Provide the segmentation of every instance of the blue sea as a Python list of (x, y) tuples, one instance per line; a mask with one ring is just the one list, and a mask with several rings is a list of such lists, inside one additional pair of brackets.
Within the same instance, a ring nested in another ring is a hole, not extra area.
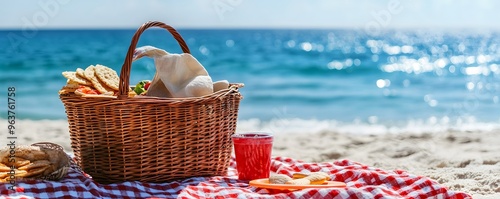
[[(244, 97), (241, 103), (239, 114), (240, 124), (248, 128), (266, 128), (293, 129), (300, 131), (344, 130), (369, 132), (398, 130), (405, 131), (417, 128), (427, 131), (458, 128), (473, 129), (492, 128), (500, 122), (500, 32), (408, 30), (388, 30), (376, 36), (371, 35), (361, 30), (272, 30), (206, 30), (182, 29), (178, 32), (184, 37), (193, 54), (204, 66), (215, 81), (222, 80), (245, 84), (241, 91)], [(18, 119), (66, 119), (64, 108), (58, 97), (58, 91), (67, 81), (60, 73), (95, 64), (107, 65), (119, 72), (135, 30), (2, 30), (0, 34), (0, 100), (0, 118), (7, 118), (7, 87), (16, 87), (16, 113)], [(138, 46), (150, 45), (165, 49), (173, 53), (181, 53), (180, 48), (167, 31), (160, 29), (152, 29), (144, 32)], [(155, 72), (153, 59), (141, 59), (132, 64), (131, 83), (152, 78)]]

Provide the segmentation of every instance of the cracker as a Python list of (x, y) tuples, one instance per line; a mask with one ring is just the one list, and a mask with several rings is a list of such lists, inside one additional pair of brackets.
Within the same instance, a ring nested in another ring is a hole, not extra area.
[(96, 65), (94, 69), (95, 70), (95, 74), (99, 80), (107, 86), (117, 91), (119, 90), (119, 77), (116, 72), (112, 69), (108, 67), (101, 65)]
[(16, 168), (14, 176), (19, 177), (23, 177), (27, 175), (29, 173), (27, 171), (23, 170), (17, 170)]
[(79, 84), (84, 85), (92, 85), (92, 83), (86, 79), (76, 74), (76, 72), (66, 71), (61, 74), (66, 78)]
[(114, 90), (102, 84), (95, 74), (95, 66), (90, 66), (86, 68), (84, 73), (86, 78), (90, 80), (91, 81), (94, 88), (96, 89), (101, 93), (113, 92), (112, 91)]
[(293, 179), (288, 176), (283, 174), (272, 174), (269, 178), (269, 182), (272, 184), (285, 184), (287, 182), (292, 180)]
[[(77, 75), (86, 79), (84, 72), (86, 71), (81, 68), (78, 68), (77, 67), (76, 72)], [(91, 81), (88, 79), (87, 79), (87, 80)]]
[(40, 160), (32, 162), (30, 164), (23, 166), (17, 168), (20, 170), (30, 170), (42, 167), (45, 167), (51, 165), (51, 162), (47, 160)]
[(103, 93), (100, 95), (113, 96), (114, 94), (114, 92), (110, 91), (109, 92)]
[(74, 88), (67, 88), (63, 87), (58, 93), (60, 95), (73, 93), (77, 90)]
[(66, 88), (75, 88), (75, 89), (79, 87), (81, 85), (77, 82), (73, 81), (69, 79), (68, 78), (67, 84), (63, 87)]
[[(2, 179), (7, 178), (5, 177), (9, 176), (9, 173), (7, 172), (0, 172), (0, 179)], [(1, 182), (3, 181), (0, 180), (0, 181)]]
[(296, 179), (289, 181), (286, 182), (286, 184), (299, 185), (310, 185), (311, 183), (312, 182), (308, 179), (302, 178), (300, 179)]
[(16, 157), (16, 161), (15, 161), (14, 165), (16, 168), (24, 166), (30, 164), (30, 161), (23, 158)]
[(312, 174), (304, 178), (305, 179), (306, 179), (310, 180), (311, 184), (322, 184), (328, 180), (329, 180), (330, 177), (319, 173), (312, 173)]
[(7, 172), (11, 170), (11, 168), (6, 165), (2, 163), (0, 163), (0, 172)]
[(329, 174), (328, 174), (324, 172), (314, 172), (310, 174), (313, 175), (318, 175), (323, 176), (326, 180), (330, 180), (331, 179)]
[(7, 178), (0, 178), (0, 183), (3, 182), (9, 182), (10, 179), (9, 178), (10, 176), (5, 177)]
[(92, 81), (93, 77), (95, 76), (94, 74), (94, 70), (95, 66), (93, 65), (91, 65), (87, 67), (84, 71), (84, 76), (87, 80)]
[(293, 173), (292, 176), (293, 179), (297, 179), (304, 178), (310, 175), (311, 174), (301, 173)]
[[(25, 175), (19, 174), (23, 176), (21, 177), (31, 177), (39, 175), (44, 173), (44, 171), (50, 167), (50, 165), (46, 165), (46, 166), (35, 168), (27, 171), (27, 173), (23, 174)], [(18, 170), (21, 171), (26, 171), (24, 170)]]
[(310, 185), (311, 184), (315, 185), (322, 184), (327, 181), (330, 180), (330, 176), (326, 173), (322, 172), (314, 172), (312, 173), (294, 173), (293, 175), (293, 179), (297, 180), (298, 179), (306, 179), (310, 181)]
[(82, 96), (86, 94), (78, 90), (74, 90), (76, 91), (72, 91), (77, 95)]

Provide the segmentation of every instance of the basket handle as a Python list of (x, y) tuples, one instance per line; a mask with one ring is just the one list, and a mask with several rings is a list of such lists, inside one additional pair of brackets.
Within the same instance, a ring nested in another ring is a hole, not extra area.
[(189, 49), (186, 43), (179, 33), (172, 27), (162, 22), (154, 21), (150, 21), (143, 24), (142, 26), (138, 28), (133, 37), (126, 56), (125, 61), (122, 67), (120, 77), (118, 99), (124, 99), (128, 98), (129, 84), (131, 67), (133, 55), (139, 39), (140, 35), (147, 29), (153, 27), (159, 27), (168, 30), (171, 34), (177, 41), (181, 48), (184, 53), (190, 53)]

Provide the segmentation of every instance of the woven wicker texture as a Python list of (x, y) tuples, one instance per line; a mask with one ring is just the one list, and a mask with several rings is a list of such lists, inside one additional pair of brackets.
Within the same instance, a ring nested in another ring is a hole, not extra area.
[(176, 98), (140, 97), (128, 98), (130, 72), (133, 53), (142, 32), (151, 27), (160, 27), (169, 31), (178, 42), (184, 53), (190, 53), (187, 45), (175, 29), (161, 22), (147, 22), (138, 29), (133, 37), (120, 73), (120, 88), (118, 98), (80, 97), (73, 94), (59, 95), (65, 107), (68, 118), (71, 142), (77, 164), (97, 182), (106, 184), (127, 181), (156, 182), (163, 182), (197, 176), (206, 176), (225, 175), (229, 166), (232, 147), (231, 135), (235, 133), (239, 103), (242, 97), (238, 90), (240, 84), (231, 84), (229, 89), (222, 90), (207, 96), (188, 98)]

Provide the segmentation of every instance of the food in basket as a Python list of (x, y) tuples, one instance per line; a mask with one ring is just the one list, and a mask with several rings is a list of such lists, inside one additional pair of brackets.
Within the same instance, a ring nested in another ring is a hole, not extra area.
[(66, 71), (62, 73), (63, 76), (69, 80), (73, 82), (75, 82), (81, 85), (92, 85), (92, 84), (86, 77), (78, 75), (76, 72), (74, 72)]
[[(198, 97), (210, 94), (217, 91), (229, 88), (229, 84), (227, 80), (213, 82), (204, 67), (191, 55), (186, 53), (182, 54), (170, 54), (164, 50), (149, 46), (145, 46), (136, 49), (133, 58), (134, 61), (144, 56), (149, 56), (155, 58), (156, 72), (153, 81), (147, 80), (140, 81), (133, 90), (129, 88), (129, 97), (134, 97), (138, 95), (161, 97)], [(98, 64), (96, 65), (91, 65), (84, 69), (78, 68), (74, 71), (68, 71), (62, 72), (63, 76), (68, 79), (67, 83), (59, 92), (60, 95), (73, 94), (86, 97), (99, 96), (115, 96), (118, 94), (120, 78), (115, 70), (103, 65)]]
[(91, 87), (87, 86), (80, 85), (74, 92), (76, 94), (82, 96), (87, 94), (87, 95), (91, 94), (98, 95), (101, 93), (99, 91)]
[(138, 95), (144, 94), (142, 95), (144, 95), (148, 89), (151, 83), (151, 81), (149, 80), (143, 80), (136, 84), (136, 85), (134, 89), (134, 92)]
[(67, 83), (59, 92), (59, 94), (65, 94), (74, 93), (76, 89), (78, 89), (80, 85), (80, 84), (69, 79), (68, 78)]
[[(76, 72), (80, 77), (84, 77), (85, 79), (85, 72), (84, 74), (85, 70), (81, 68), (77, 68), (76, 71)], [(92, 85), (91, 83), (90, 85)]]
[(86, 68), (84, 72), (86, 78), (91, 81), (94, 88), (98, 90), (101, 94), (113, 92), (114, 90), (103, 83), (106, 80), (104, 79), (99, 79), (97, 75), (98, 71), (97, 71), (95, 66), (90, 66)]
[(113, 90), (119, 90), (119, 77), (116, 72), (112, 69), (108, 67), (101, 65), (97, 64), (94, 69), (95, 71), (95, 77), (96, 75), (99, 81), (103, 83), (102, 86), (105, 87), (111, 88)]
[(78, 83), (68, 79), (67, 82), (67, 84), (63, 87), (70, 89), (76, 89), (80, 87), (80, 83), (79, 85)]
[(37, 146), (17, 146), (14, 150), (7, 147), (0, 149), (0, 182), (8, 182), (14, 179), (24, 178), (27, 179), (45, 179), (45, 177), (55, 173), (62, 176), (66, 174), (64, 173), (59, 174), (58, 172), (68, 172), (63, 170), (69, 165), (69, 159), (64, 152)]
[(282, 174), (274, 174), (270, 176), (269, 181), (272, 184), (282, 184), (303, 185), (319, 185), (323, 184), (327, 181), (330, 180), (330, 176), (327, 174), (323, 172), (314, 172), (310, 173), (294, 173), (291, 179), (289, 176)]
[(92, 65), (87, 67), (86, 69), (78, 68), (74, 71), (66, 71), (62, 73), (64, 77), (68, 79), (67, 83), (59, 92), (59, 94), (69, 94), (74, 93), (81, 96), (94, 96), (92, 95), (109, 96), (116, 95), (118, 90), (119, 78), (116, 72), (112, 69), (108, 67), (101, 65), (97, 64), (96, 66)]

